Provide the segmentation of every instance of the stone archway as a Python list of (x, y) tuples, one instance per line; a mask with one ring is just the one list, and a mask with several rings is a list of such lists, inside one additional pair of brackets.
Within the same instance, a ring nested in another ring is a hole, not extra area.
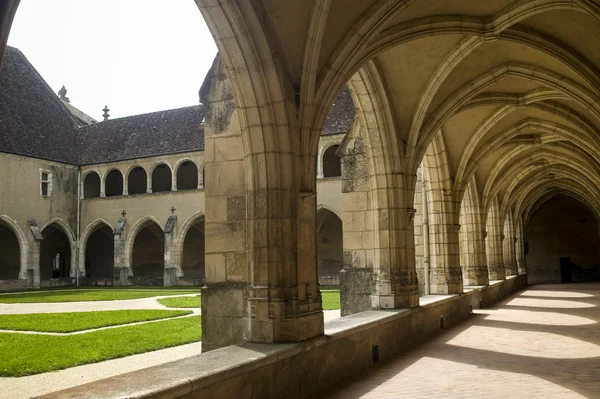
[(192, 190), (198, 188), (198, 168), (194, 162), (190, 161), (183, 161), (177, 168), (176, 176), (177, 178), (177, 190)]
[(19, 279), (19, 276), (21, 268), (21, 251), (18, 237), (11, 227), (0, 219), (0, 280), (14, 280)]
[(105, 178), (105, 195), (108, 197), (115, 196), (119, 196), (123, 195), (124, 189), (124, 185), (123, 176), (121, 171), (115, 169), (110, 171)]
[(171, 191), (172, 187), (172, 173), (170, 167), (166, 164), (163, 163), (156, 166), (152, 173), (152, 192), (160, 192)]
[(340, 156), (336, 153), (340, 145), (332, 145), (324, 152), (322, 160), (323, 164), (323, 175), (325, 178), (332, 177), (341, 177), (341, 161)]
[(70, 240), (68, 235), (60, 225), (56, 223), (52, 223), (44, 228), (42, 232), (43, 239), (40, 243), (40, 279), (44, 280), (66, 278), (70, 277), (71, 261), (72, 257)]
[(164, 274), (164, 233), (160, 226), (153, 221), (148, 220), (138, 231), (134, 238), (131, 253), (131, 266), (136, 285), (162, 285)]
[(114, 243), (113, 230), (107, 225), (102, 222), (89, 236), (85, 245), (85, 277), (89, 279), (92, 284), (102, 280), (107, 281), (112, 280), (114, 265)]
[(183, 273), (183, 278), (187, 280), (190, 279), (194, 282), (203, 282), (205, 278), (205, 235), (204, 216), (199, 216), (184, 227), (181, 249), (180, 262), (180, 267)]
[(147, 191), (147, 174), (144, 168), (140, 166), (134, 168), (129, 172), (127, 180), (128, 184), (128, 195), (145, 194)]
[(343, 233), (342, 220), (333, 212), (324, 208), (320, 208), (317, 213), (317, 256), (319, 283), (322, 285), (339, 285), (339, 274), (343, 266)]
[(84, 179), (83, 190), (83, 198), (95, 198), (100, 197), (101, 191), (101, 180), (99, 175), (95, 172), (91, 172), (86, 175)]
[(528, 251), (526, 255), (528, 283), (554, 283), (561, 282), (561, 259), (568, 259), (569, 270), (567, 272), (571, 281), (591, 281), (600, 279), (600, 239), (598, 233), (598, 222), (594, 214), (581, 202), (569, 196), (563, 195), (558, 195), (549, 199), (537, 209), (529, 221), (526, 234), (528, 245)]

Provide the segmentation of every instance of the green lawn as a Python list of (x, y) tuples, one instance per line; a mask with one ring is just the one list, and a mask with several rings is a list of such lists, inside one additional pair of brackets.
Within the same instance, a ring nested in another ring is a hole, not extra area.
[(335, 291), (326, 291), (322, 292), (322, 306), (323, 310), (335, 310), (340, 309), (340, 294), (339, 290)]
[(73, 289), (75, 290), (32, 292), (0, 295), (0, 303), (48, 303), (65, 302), (88, 301), (105, 301), (146, 298), (164, 295), (173, 295), (194, 293), (194, 291), (189, 289)]
[(48, 332), (72, 332), (144, 321), (163, 319), (186, 315), (192, 313), (191, 311), (179, 310), (116, 310), (114, 311), (82, 312), (64, 313), (30, 314), (0, 315), (0, 329), (9, 330)]
[(159, 303), (167, 307), (174, 308), (200, 308), (201, 302), (200, 295), (192, 297), (179, 297), (156, 299)]
[(117, 358), (183, 344), (200, 341), (201, 337), (200, 316), (190, 317), (132, 326), (128, 326), (68, 336), (56, 336), (10, 333), (0, 333), (0, 376), (21, 376), (34, 374)]

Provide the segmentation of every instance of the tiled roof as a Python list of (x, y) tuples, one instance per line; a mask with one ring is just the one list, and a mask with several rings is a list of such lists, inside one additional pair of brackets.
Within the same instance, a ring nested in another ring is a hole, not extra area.
[(91, 164), (108, 162), (183, 152), (203, 151), (204, 147), (204, 129), (202, 123), (205, 111), (202, 105), (188, 107), (132, 116), (100, 122), (86, 127), (80, 128), (78, 132), (82, 151), (79, 158), (80, 164)]
[[(19, 50), (7, 46), (3, 69), (0, 73), (0, 151), (71, 164), (85, 165), (185, 152), (202, 151), (204, 147), (204, 107), (199, 105), (109, 120), (82, 127), (81, 122), (74, 117)], [(349, 91), (346, 86), (337, 96), (323, 126), (323, 135), (345, 133), (350, 130), (355, 116), (355, 110)]]
[(76, 125), (74, 120), (58, 98), (35, 69), (18, 49), (7, 46), (2, 70), (0, 74), (0, 151), (73, 164), (77, 164), (78, 156), (76, 137)]
[(351, 129), (356, 113), (353, 101), (351, 97), (349, 89), (345, 86), (336, 97), (324, 122), (322, 131), (322, 135), (327, 135), (345, 133)]

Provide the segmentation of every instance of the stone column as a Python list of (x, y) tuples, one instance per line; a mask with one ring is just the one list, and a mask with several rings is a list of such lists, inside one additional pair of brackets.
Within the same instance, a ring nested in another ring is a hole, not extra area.
[(147, 173), (147, 193), (152, 193), (153, 188), (152, 187), (152, 171), (149, 173)]
[(113, 286), (125, 286), (130, 285), (129, 278), (134, 275), (131, 268), (129, 259), (127, 259), (126, 242), (126, 230), (125, 228), (127, 220), (126, 218), (120, 218), (113, 232), (114, 242), (114, 259), (113, 282)]
[(503, 259), (505, 270), (506, 275), (516, 275), (517, 273), (516, 253), (515, 249), (516, 239), (512, 217), (509, 213), (505, 218), (504, 230), (503, 232), (504, 238), (502, 243), (503, 247)]
[(431, 254), (430, 278), (431, 282), (430, 294), (435, 295), (458, 294), (463, 292), (462, 271), (460, 265), (459, 242), (459, 237), (460, 225), (451, 223), (430, 223), (429, 227), (432, 245)]
[(356, 138), (345, 144), (341, 152), (342, 174), (342, 211), (343, 233), (343, 268), (340, 273), (341, 303), (341, 315), (345, 316), (372, 308), (371, 296), (375, 291), (373, 276), (374, 258), (373, 215), (370, 183), (366, 156), (362, 138)]
[(502, 245), (503, 235), (500, 218), (498, 212), (496, 200), (493, 200), (491, 204), (486, 223), (487, 229), (486, 248), (486, 252), (489, 275), (489, 280), (504, 280), (506, 275), (503, 258), (503, 249)]
[(172, 183), (171, 191), (177, 191), (177, 170), (173, 170), (171, 174), (172, 181), (171, 185)]
[(324, 154), (319, 154), (319, 156), (317, 160), (317, 179), (324, 179), (323, 166), (322, 155)]
[(128, 192), (128, 176), (125, 176), (124, 174), (123, 181), (123, 195), (125, 196), (129, 195)]
[(462, 271), (460, 265), (459, 232), (461, 227), (458, 223), (458, 216), (452, 213), (451, 209), (455, 209), (450, 199), (446, 198), (440, 189), (429, 189), (427, 197), (428, 219), (428, 224), (430, 243), (430, 294), (435, 295), (458, 294), (463, 292)]
[(477, 199), (471, 197), (479, 194), (473, 191), (465, 193), (461, 206), (460, 216), (461, 228), (460, 234), (461, 246), (461, 250), (460, 255), (463, 274), (463, 282), (465, 286), (481, 286), (489, 284), (489, 275), (486, 263), (485, 240), (487, 234), (482, 231), (483, 222), (481, 212), (479, 211)]
[(44, 239), (35, 220), (28, 220), (29, 230), (27, 234), (29, 252), (27, 257), (28, 261), (27, 270), (27, 284), (28, 288), (36, 289), (40, 288), (40, 241)]
[(465, 248), (465, 252), (462, 256), (463, 281), (465, 286), (483, 286), (489, 284), (489, 275), (486, 264), (485, 241), (486, 233), (481, 231), (469, 229), (469, 231), (461, 233), (463, 246)]
[(516, 234), (515, 251), (516, 255), (517, 271), (519, 275), (527, 274), (527, 267), (525, 259), (525, 255), (524, 246), (525, 243), (523, 231), (523, 223), (520, 217), (516, 222)]
[(422, 179), (422, 168), (419, 168), (417, 175), (417, 180), (414, 199), (414, 206), (416, 211), (413, 223), (414, 227), (415, 259), (415, 267), (417, 275), (419, 287), (419, 296), (429, 295), (429, 264), (430, 260), (429, 249), (429, 237), (427, 211), (425, 207), (427, 203), (424, 199), (426, 196), (425, 185)]
[(105, 173), (102, 177), (101, 175), (100, 188), (100, 197), (106, 197), (105, 190), (105, 185), (106, 175)]
[[(267, 117), (279, 103), (263, 104), (259, 111), (252, 109), (236, 109), (224, 69), (217, 58), (201, 90), (202, 102), (207, 108), (205, 127), (206, 281), (202, 291), (202, 310), (203, 352), (246, 341), (258, 343), (297, 342), (323, 334), (324, 329), (320, 293), (317, 282), (316, 227), (316, 192), (309, 187), (303, 187), (301, 183), (306, 177), (303, 162), (314, 162), (314, 159), (303, 160), (298, 156), (299, 148), (290, 148), (285, 152), (271, 135), (278, 134), (284, 143), (299, 132), (285, 125), (273, 125), (261, 120), (242, 128), (238, 111), (256, 117), (258, 111)], [(246, 147), (241, 133), (253, 137)], [(309, 180), (314, 182), (314, 173)]]
[(176, 245), (176, 226), (177, 216), (170, 216), (168, 219), (164, 229), (164, 286), (172, 286), (177, 285), (177, 280), (181, 273), (179, 272), (177, 263), (178, 255)]
[[(405, 206), (403, 193), (407, 183), (404, 175), (371, 177), (363, 140), (360, 136), (347, 139), (341, 151), (342, 157), (342, 167), (344, 267), (340, 275), (342, 316), (369, 309), (404, 308), (418, 306), (418, 287), (415, 269), (414, 232), (412, 224), (416, 210)], [(374, 189), (371, 184), (376, 179), (385, 186)], [(396, 191), (387, 190), (391, 185)]]

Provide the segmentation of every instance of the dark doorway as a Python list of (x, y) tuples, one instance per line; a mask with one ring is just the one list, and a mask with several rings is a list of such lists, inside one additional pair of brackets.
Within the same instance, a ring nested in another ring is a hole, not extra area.
[(109, 279), (113, 276), (114, 260), (114, 238), (112, 229), (108, 226), (102, 225), (90, 236), (86, 244), (85, 258), (86, 270), (86, 277), (98, 279)]
[(40, 243), (40, 278), (43, 280), (54, 278), (62, 278), (70, 276), (71, 252), (70, 242), (66, 234), (62, 228), (55, 224), (48, 226), (42, 231), (43, 239)]
[(561, 256), (560, 261), (561, 283), (571, 283), (572, 281), (572, 267), (571, 258), (569, 257), (562, 257)]
[(134, 240), (132, 256), (132, 268), (134, 277), (147, 278), (162, 278), (164, 273), (164, 234), (162, 229), (155, 222), (149, 222), (139, 231)]

